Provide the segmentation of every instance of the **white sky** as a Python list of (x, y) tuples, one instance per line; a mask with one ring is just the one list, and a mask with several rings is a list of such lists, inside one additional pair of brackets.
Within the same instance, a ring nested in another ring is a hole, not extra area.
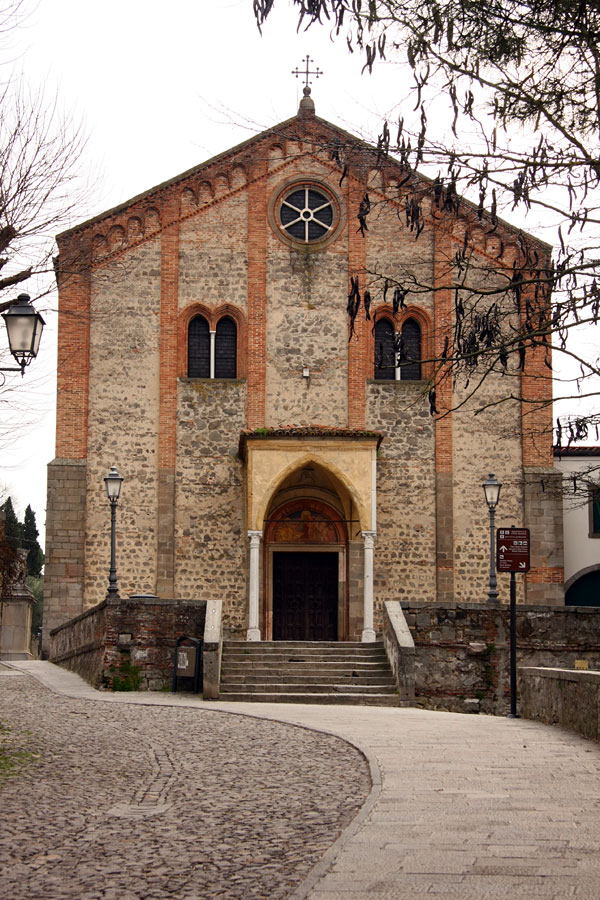
[[(361, 75), (363, 57), (349, 53), (343, 41), (331, 42), (326, 27), (296, 34), (296, 14), (289, 3), (279, 0), (261, 38), (254, 23), (251, 0), (105, 0), (100, 6), (80, 0), (25, 0), (27, 20), (13, 37), (15, 63), (32, 87), (44, 86), (50, 98), (56, 91), (61, 108), (83, 121), (88, 140), (81, 167), (93, 188), (89, 203), (71, 224), (93, 216), (223, 151), (267, 127), (294, 115), (302, 94), (302, 80), (292, 77), (291, 70), (302, 66), (307, 52), (324, 74), (311, 85), (318, 115), (368, 139), (376, 139), (383, 118), (397, 119), (399, 104), (407, 95), (411, 76), (399, 66), (375, 67), (373, 75)], [(42, 532), (46, 500), (46, 465), (54, 456), (54, 402), (56, 367), (56, 297), (50, 299), (40, 357), (32, 363), (23, 379), (13, 375), (15, 389), (0, 409), (3, 434), (15, 421), (15, 436), (1, 450), (0, 488), (11, 494), (18, 512), (31, 502)], [(402, 114), (410, 120), (413, 101), (403, 106)], [(0, 342), (5, 341), (4, 329), (0, 327)]]
[[(26, 0), (26, 23), (12, 36), (14, 61), (32, 87), (44, 86), (50, 98), (55, 90), (63, 110), (82, 120), (89, 140), (81, 165), (94, 189), (89, 204), (71, 224), (99, 213), (223, 151), (267, 127), (295, 115), (304, 83), (291, 74), (309, 53), (324, 74), (312, 85), (317, 114), (361, 135), (377, 137), (378, 122), (399, 95), (390, 83), (390, 71), (361, 78), (362, 59), (350, 55), (342, 44), (330, 42), (327, 30), (317, 29), (297, 36), (295, 14), (282, 1), (260, 37), (254, 21), (251, 0), (112, 0), (106, 0), (100, 5), (74, 0)], [(0, 488), (11, 495), (20, 513), (31, 502), (41, 532), (45, 517), (47, 464), (54, 456), (54, 402), (56, 367), (56, 297), (50, 299), (40, 354), (24, 375), (8, 376), (16, 388), (0, 408), (3, 432), (14, 422), (15, 432), (1, 449)], [(33, 294), (35, 285), (20, 286)], [(0, 328), (0, 341), (5, 342), (4, 328)]]

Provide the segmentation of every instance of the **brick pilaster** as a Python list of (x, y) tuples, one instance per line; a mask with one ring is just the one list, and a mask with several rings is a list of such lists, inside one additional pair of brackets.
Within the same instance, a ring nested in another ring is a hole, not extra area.
[[(354, 333), (348, 345), (348, 428), (364, 428), (366, 420), (366, 381), (369, 376), (369, 348), (371, 323), (366, 321), (362, 304), (355, 322)], [(352, 277), (359, 277), (361, 297), (365, 288), (366, 254), (366, 237), (362, 235), (358, 229), (358, 220), (357, 216), (360, 202), (365, 192), (365, 186), (352, 176), (348, 181), (346, 200), (348, 216), (348, 286)]]
[[(454, 596), (454, 556), (453, 477), (452, 389), (452, 380), (450, 376), (443, 378), (443, 371), (438, 374), (438, 382), (436, 386), (436, 404), (440, 414), (435, 421), (436, 518), (436, 585), (438, 602), (451, 602)], [(437, 225), (434, 232), (434, 301), (433, 349), (434, 359), (441, 359), (446, 336), (452, 340), (452, 234), (442, 225)]]
[(67, 236), (59, 239), (59, 265), (58, 276), (59, 298), (57, 377), (56, 457), (66, 459), (84, 459), (87, 455), (90, 319), (91, 279), (91, 259), (86, 235), (81, 237)]
[[(264, 177), (255, 177), (248, 187), (248, 326), (247, 336), (248, 368), (247, 379), (248, 393), (247, 419), (249, 429), (265, 426), (266, 387), (266, 266), (267, 216), (266, 182)], [(259, 176), (266, 174), (267, 161), (259, 156), (256, 161), (254, 175)]]
[(158, 487), (157, 569), (156, 588), (157, 594), (164, 598), (173, 598), (175, 593), (174, 580), (175, 463), (176, 459), (177, 373), (177, 364), (179, 244), (178, 203), (174, 193), (164, 201), (162, 212), (163, 226), (161, 237), (161, 301), (160, 324), (160, 383), (158, 453)]
[[(526, 602), (563, 605), (564, 601), (563, 534), (562, 505), (560, 483), (554, 470), (553, 443), (552, 374), (546, 362), (552, 363), (550, 347), (527, 347), (524, 368), (521, 374), (521, 431), (523, 476), (525, 481), (523, 495), (525, 527), (529, 527), (531, 546), (531, 569), (525, 576)], [(542, 490), (542, 481), (548, 489), (552, 484), (554, 489)], [(524, 313), (521, 325), (525, 324)]]

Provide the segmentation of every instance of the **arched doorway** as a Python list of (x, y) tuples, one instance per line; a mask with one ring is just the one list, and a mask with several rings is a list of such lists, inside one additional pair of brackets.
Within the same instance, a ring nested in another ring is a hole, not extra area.
[(265, 560), (264, 577), (265, 583), (264, 632), (268, 639), (294, 641), (333, 641), (345, 639), (347, 634), (347, 558), (348, 534), (342, 511), (329, 503), (314, 497), (297, 497), (281, 502), (274, 501), (265, 529)]

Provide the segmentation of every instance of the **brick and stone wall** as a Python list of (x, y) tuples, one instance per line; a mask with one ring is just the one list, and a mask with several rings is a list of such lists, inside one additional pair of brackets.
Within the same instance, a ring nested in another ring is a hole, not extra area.
[[(505, 605), (484, 606), (465, 603), (443, 604), (410, 602), (401, 604), (415, 643), (415, 696), (417, 702), (428, 707), (462, 711), (475, 708), (487, 713), (504, 714), (508, 711), (509, 695), (509, 608)], [(573, 668), (576, 659), (587, 660), (590, 669), (600, 669), (600, 608), (558, 608), (538, 606), (517, 605), (517, 641), (518, 665)]]
[(115, 677), (124, 679), (133, 666), (140, 679), (139, 690), (158, 690), (170, 686), (173, 673), (173, 656), (176, 639), (182, 635), (203, 638), (206, 609), (206, 603), (177, 600), (162, 600), (157, 597), (132, 596), (117, 603), (103, 602), (50, 632), (50, 660), (79, 674), (95, 687), (110, 688)]
[(518, 675), (519, 693), (519, 714), (524, 717), (563, 727), (595, 740), (600, 739), (600, 671), (576, 671), (558, 668), (534, 668), (525, 667), (519, 669)]
[[(406, 300), (423, 326), (424, 355), (440, 354), (453, 325), (452, 259), (463, 244), (466, 218), (453, 223), (424, 204), (425, 228), (418, 238), (405, 225), (403, 175), (392, 160), (375, 172), (373, 153), (344, 136), (345, 178), (331, 152), (343, 134), (305, 112), (268, 133), (60, 237), (59, 399), (57, 453), (49, 478), (47, 589), (47, 629), (103, 600), (109, 561), (110, 516), (102, 479), (113, 463), (125, 478), (117, 518), (117, 559), (120, 590), (201, 601), (220, 591), (224, 630), (241, 636), (247, 626), (247, 528), (244, 467), (235, 452), (243, 428), (313, 425), (376, 429), (385, 435), (378, 460), (377, 537), (375, 548), (375, 626), (380, 629), (383, 600), (472, 603), (485, 601), (487, 572), (487, 512), (480, 484), (492, 470), (504, 484), (498, 522), (531, 527), (534, 571), (518, 592), (521, 602), (561, 603), (560, 506), (539, 488), (540, 478), (552, 476), (548, 438), (523, 440), (519, 402), (475, 416), (475, 409), (495, 400), (502, 378), (489, 378), (474, 402), (451, 414), (450, 406), (466, 396), (460, 383), (453, 398), (450, 378), (438, 390), (438, 405), (448, 415), (432, 418), (427, 400), (429, 364), (420, 383), (373, 382), (373, 334), (361, 310), (350, 342), (346, 302), (350, 277), (373, 293), (373, 307), (382, 306), (382, 275), (412, 289)], [(326, 183), (339, 204), (340, 228), (322, 247), (291, 246), (279, 233), (273, 218), (275, 197), (295, 179)], [(190, 316), (202, 308), (211, 323), (228, 306), (238, 325), (239, 378), (232, 382), (186, 379), (186, 329)], [(362, 576), (361, 537), (352, 533), (348, 565), (350, 634), (361, 631)], [(533, 378), (522, 391), (545, 397), (549, 386), (540, 354), (527, 361)], [(481, 263), (499, 258), (499, 236), (474, 231)], [(356, 214), (367, 189), (372, 203), (368, 230), (361, 235)], [(517, 245), (506, 240), (506, 265)], [(523, 465), (532, 483), (525, 489)]]

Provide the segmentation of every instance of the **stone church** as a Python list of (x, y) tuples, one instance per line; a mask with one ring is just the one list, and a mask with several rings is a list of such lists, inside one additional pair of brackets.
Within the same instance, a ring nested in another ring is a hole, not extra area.
[[(508, 270), (522, 251), (521, 235), (504, 222), (492, 230), (465, 201), (456, 217), (435, 208), (431, 183), (317, 115), (307, 87), (297, 115), (202, 164), (58, 236), (59, 333), (56, 458), (49, 464), (45, 628), (50, 630), (105, 600), (110, 553), (110, 511), (102, 479), (113, 464), (124, 478), (117, 514), (117, 558), (120, 595), (149, 594), (164, 602), (222, 600), (223, 634), (243, 640), (373, 641), (382, 629), (382, 606), (387, 600), (485, 604), (488, 590), (489, 516), (481, 485), (492, 471), (503, 484), (496, 524), (528, 527), (531, 532), (531, 570), (519, 583), (519, 603), (563, 605), (561, 508), (539, 485), (554, 476), (550, 407), (533, 409), (527, 401), (551, 399), (551, 374), (533, 350), (523, 372), (514, 371), (516, 400), (493, 409), (500, 376), (489, 377), (475, 397), (462, 405), (464, 386), (447, 379), (438, 387), (433, 415), (428, 397), (433, 358), (439, 358), (453, 326), (452, 263), (468, 232), (479, 261), (503, 259)], [(370, 318), (362, 310), (351, 324), (347, 310), (349, 290), (371, 295)], [(421, 190), (420, 224), (414, 229), (406, 216), (406, 191)], [(410, 286), (401, 304), (394, 304), (383, 281)], [(540, 258), (548, 258), (549, 247), (528, 237)], [(500, 601), (508, 600), (507, 579), (500, 583)], [(402, 335), (403, 354), (393, 350), (396, 335)], [(371, 208), (365, 228), (365, 195)]]

